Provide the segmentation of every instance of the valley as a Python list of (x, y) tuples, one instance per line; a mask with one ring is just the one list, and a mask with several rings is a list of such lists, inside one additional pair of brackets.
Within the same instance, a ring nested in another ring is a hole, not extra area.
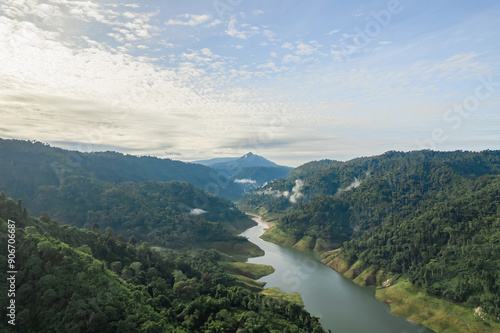
[[(19, 323), (28, 330), (36, 325), (57, 330), (55, 324), (37, 319), (52, 311), (66, 326), (88, 330), (113, 318), (112, 327), (128, 327), (132, 330), (162, 331), (166, 328), (190, 331), (259, 327), (272, 332), (278, 327), (289, 327), (291, 332), (345, 332), (371, 330), (375, 332), (495, 332), (499, 326), (499, 252), (500, 152), (436, 152), (430, 151), (394, 152), (342, 162), (327, 160), (309, 162), (292, 170), (250, 153), (240, 158), (199, 161), (205, 165), (111, 153), (75, 153), (35, 142), (1, 140), (0, 156), (1, 222), (6, 229), (8, 219), (17, 221), (22, 266), (17, 280)], [(97, 276), (75, 292), (70, 276), (84, 277), (90, 271)], [(97, 295), (118, 284), (122, 285), (104, 301), (80, 295), (90, 292)], [(74, 320), (63, 319), (75, 306), (86, 307), (86, 312)], [(215, 173), (217, 179), (226, 179), (213, 194), (205, 190), (213, 181)], [(69, 168), (54, 168), (54, 161), (68, 163), (76, 157), (80, 160)], [(136, 297), (137, 309), (124, 306), (130, 297)], [(45, 309), (26, 303), (34, 300), (40, 304), (55, 304)], [(123, 311), (125, 318), (115, 315), (116, 311)]]

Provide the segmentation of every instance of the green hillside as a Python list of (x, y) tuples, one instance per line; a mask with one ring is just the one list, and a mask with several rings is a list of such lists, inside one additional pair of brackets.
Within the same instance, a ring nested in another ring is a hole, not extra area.
[[(500, 151), (468, 152), (443, 152), (421, 151), (408, 153), (391, 152), (375, 157), (357, 159), (343, 163), (324, 161), (311, 163), (295, 170), (288, 178), (268, 185), (271, 190), (288, 190), (299, 174), (304, 184), (302, 202), (292, 203), (286, 197), (260, 193), (246, 198), (241, 207), (253, 209), (261, 203), (268, 212), (281, 214), (275, 231), (271, 229), (269, 237), (286, 236), (293, 245), (317, 250), (321, 252), (341, 246), (341, 250), (326, 261), (331, 262), (335, 257), (342, 258), (347, 268), (355, 263), (357, 268), (352, 271), (354, 279), (364, 268), (374, 267), (374, 274), (381, 269), (405, 276), (415, 285), (433, 295), (479, 307), (491, 315), (496, 316), (500, 313), (500, 202)], [(360, 181), (356, 186), (349, 186), (355, 176)], [(280, 201), (282, 206), (273, 204)]]
[(116, 184), (79, 176), (71, 176), (63, 179), (61, 186), (46, 186), (40, 187), (31, 203), (30, 211), (38, 213), (45, 211), (53, 218), (61, 223), (74, 223), (79, 227), (90, 229), (99, 227), (103, 230), (108, 227), (128, 238), (133, 235), (137, 240), (150, 242), (155, 245), (173, 248), (188, 247), (203, 247), (212, 242), (225, 241), (248, 243), (245, 239), (234, 236), (254, 224), (247, 216), (239, 211), (231, 202), (198, 189), (188, 183), (180, 182), (166, 182), (122, 183)]
[(242, 191), (239, 185), (231, 182), (223, 182), (214, 170), (202, 165), (152, 157), (139, 157), (113, 152), (105, 152), (85, 153), (60, 149), (38, 142), (0, 139), (0, 191), (5, 191), (14, 198), (22, 198), (30, 209), (31, 200), (39, 187), (49, 185), (58, 186), (65, 177), (72, 176), (85, 176), (112, 183), (156, 181), (185, 181), (201, 189), (206, 189), (214, 194), (230, 198), (236, 198), (240, 196)]
[[(238, 286), (237, 281), (217, 265), (219, 254), (213, 250), (201, 250), (185, 252), (164, 249), (160, 252), (154, 250), (146, 243), (136, 245), (113, 235), (108, 229), (104, 235), (97, 230), (92, 231), (69, 226), (59, 226), (56, 222), (45, 218), (41, 220), (31, 217), (16, 203), (2, 195), (0, 199), (0, 224), (2, 245), (7, 243), (7, 218), (15, 221), (16, 271), (16, 332), (253, 332), (323, 332), (316, 318), (312, 317), (297, 304), (259, 294)], [(6, 319), (7, 298), (2, 296), (1, 315)], [(0, 256), (2, 270), (6, 272), (7, 259), (3, 250)], [(8, 290), (7, 279), (1, 279), (0, 286), (1, 290)], [(0, 331), (10, 331), (4, 319), (0, 324)]]

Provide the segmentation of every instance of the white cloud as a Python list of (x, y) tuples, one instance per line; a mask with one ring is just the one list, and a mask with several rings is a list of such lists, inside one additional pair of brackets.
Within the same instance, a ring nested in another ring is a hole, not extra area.
[(339, 30), (337, 29), (335, 29), (330, 31), (326, 34), (328, 35), (332, 35), (339, 32)]
[(235, 28), (237, 21), (236, 19), (231, 19), (228, 25), (228, 27), (226, 31), (226, 34), (232, 37), (242, 39), (246, 39), (249, 37), (248, 36), (245, 32), (239, 31)]
[(303, 186), (303, 181), (299, 179), (298, 178), (295, 182), (295, 186), (292, 188), (292, 192), (290, 195), (289, 199), (291, 203), (297, 203), (297, 200), (303, 196), (303, 195), (300, 191)]
[(235, 183), (246, 184), (256, 184), (256, 181), (251, 179), (235, 179), (234, 181)]
[(282, 61), (284, 62), (282, 63), (289, 63), (298, 62), (300, 61), (300, 57), (299, 56), (295, 56), (290, 54), (288, 54), (284, 56)]
[[(184, 19), (170, 19), (163, 24), (167, 25), (196, 26), (202, 24), (206, 22), (212, 18), (208, 15), (183, 14), (185, 15), (180, 16)], [(211, 23), (213, 24), (215, 21)]]
[(192, 209), (189, 214), (192, 215), (199, 215), (207, 213), (208, 212), (204, 210), (199, 208), (194, 208), (196, 209)]
[(317, 49), (310, 46), (310, 45), (300, 42), (297, 46), (296, 54), (301, 55), (309, 55), (315, 52)]
[[(342, 189), (338, 189), (337, 193), (341, 193), (349, 191), (360, 186), (361, 185), (361, 181), (357, 180), (359, 179), (355, 177), (353, 182), (348, 186)], [(367, 173), (367, 176), (369, 176), (369, 173)]]
[(221, 20), (217, 19), (213, 20), (209, 25), (208, 23), (207, 27), (214, 27), (219, 25), (223, 23)]

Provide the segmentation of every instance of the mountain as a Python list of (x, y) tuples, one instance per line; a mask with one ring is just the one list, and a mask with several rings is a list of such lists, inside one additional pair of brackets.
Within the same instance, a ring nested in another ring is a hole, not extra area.
[(270, 161), (261, 156), (253, 154), (254, 153), (250, 152), (241, 157), (231, 158), (216, 158), (208, 160), (200, 161), (196, 161), (193, 163), (197, 163), (212, 167), (218, 168), (219, 169), (224, 167), (233, 169), (237, 168), (248, 167), (280, 167), (275, 163)]
[(155, 181), (185, 181), (201, 189), (205, 189), (215, 194), (231, 199), (240, 198), (242, 190), (240, 186), (232, 182), (221, 184), (214, 170), (203, 165), (153, 157), (139, 157), (113, 152), (105, 152), (85, 153), (60, 149), (39, 142), (31, 141), (9, 140), (0, 139), (0, 191), (4, 190), (11, 196), (15, 198), (23, 198), (28, 208), (36, 190), (41, 186), (58, 186), (65, 177), (72, 176), (85, 176), (112, 183)]
[(227, 179), (231, 182), (240, 185), (244, 192), (248, 192), (270, 181), (280, 178), (285, 177), (293, 168), (279, 165), (260, 156), (250, 152), (241, 157), (233, 158), (217, 158), (206, 160), (195, 161), (194, 163), (198, 163), (212, 168), (216, 170), (220, 176)]
[[(7, 332), (235, 332), (303, 332), (324, 333), (316, 317), (312, 317), (303, 307), (241, 287), (236, 279), (222, 269), (221, 256), (216, 250), (179, 251), (167, 249), (157, 250), (146, 243), (136, 244), (117, 237), (108, 229), (104, 234), (98, 230), (79, 229), (68, 225), (61, 225), (45, 216), (40, 219), (31, 217), (20, 205), (0, 194), (0, 239), (2, 244), (7, 244), (8, 235), (15, 234), (15, 260), (11, 261), (17, 273), (9, 273), (9, 278), (15, 278), (15, 296), (9, 293), (10, 300), (15, 302), (15, 331), (7, 322), (11, 318), (5, 301), (1, 314), (5, 318), (0, 323), (0, 331)], [(0, 280), (0, 289), (7, 291), (12, 280), (4, 278)], [(7, 256), (0, 255), (2, 262), (7, 264)]]
[(389, 152), (379, 156), (360, 158), (345, 162), (329, 161), (312, 162), (296, 169), (286, 178), (274, 181), (243, 199), (240, 207), (249, 210), (258, 210), (280, 216), (276, 227), (265, 235), (268, 239), (318, 251), (324, 254), (326, 263), (356, 279), (366, 268), (371, 270), (365, 276), (371, 276), (374, 283), (377, 272), (389, 272), (405, 278), (429, 294), (477, 307), (495, 317), (500, 311), (500, 287), (496, 281), (500, 281), (500, 224), (498, 203), (500, 199), (500, 151), (467, 152), (461, 151), (449, 152), (418, 151), (409, 153)]

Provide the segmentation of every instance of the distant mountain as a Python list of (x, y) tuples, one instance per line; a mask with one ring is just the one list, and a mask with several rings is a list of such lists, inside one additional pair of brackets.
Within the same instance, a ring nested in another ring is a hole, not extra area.
[(241, 157), (229, 158), (216, 158), (207, 160), (197, 161), (193, 163), (198, 163), (204, 165), (220, 169), (221, 168), (232, 168), (232, 169), (240, 167), (280, 167), (276, 163), (272, 162), (261, 156), (259, 156), (250, 152)]
[(198, 163), (215, 169), (221, 176), (228, 179), (235, 184), (239, 184), (244, 192), (247, 192), (273, 180), (287, 176), (293, 168), (285, 166), (281, 166), (260, 156), (250, 152), (241, 157), (229, 158), (217, 158), (206, 160), (195, 161), (194, 163)]

